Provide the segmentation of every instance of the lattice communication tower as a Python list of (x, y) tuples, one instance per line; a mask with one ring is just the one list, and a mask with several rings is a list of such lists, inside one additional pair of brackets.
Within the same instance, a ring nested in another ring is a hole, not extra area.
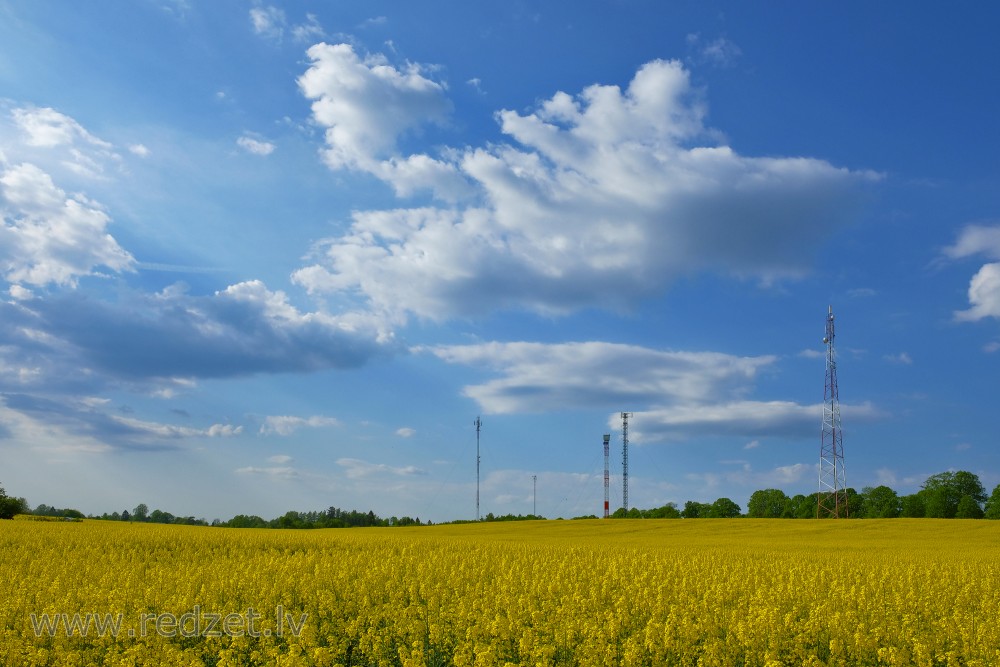
[(834, 343), (835, 334), (834, 315), (830, 305), (826, 322), (826, 335), (823, 340), (826, 347), (826, 370), (820, 456), (819, 481), (817, 499), (817, 518), (848, 518), (848, 512), (840, 411), (836, 355)]

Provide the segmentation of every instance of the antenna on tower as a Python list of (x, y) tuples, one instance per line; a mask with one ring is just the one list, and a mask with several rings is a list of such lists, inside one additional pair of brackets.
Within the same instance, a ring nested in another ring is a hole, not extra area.
[(628, 420), (633, 414), (629, 412), (621, 412), (622, 424), (622, 431), (623, 453), (622, 459), (623, 463), (623, 507), (626, 513), (629, 509), (628, 502)]
[(604, 509), (603, 518), (609, 518), (609, 450), (610, 434), (603, 434), (604, 466)]
[(823, 341), (827, 348), (823, 416), (820, 456), (819, 483), (817, 498), (817, 518), (828, 517), (839, 518), (848, 516), (840, 408), (835, 347), (834, 342), (835, 335), (834, 316), (830, 305), (826, 322), (826, 334)]
[(477, 458), (476, 463), (477, 484), (476, 491), (476, 520), (480, 521), (480, 438), (481, 420), (478, 415), (476, 420), (474, 423), (476, 427)]

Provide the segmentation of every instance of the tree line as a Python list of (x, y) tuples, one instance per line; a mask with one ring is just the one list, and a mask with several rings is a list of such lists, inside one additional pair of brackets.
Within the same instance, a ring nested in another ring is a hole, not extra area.
[[(968, 471), (948, 471), (929, 476), (916, 493), (901, 495), (888, 486), (864, 487), (860, 493), (850, 487), (842, 492), (841, 500), (850, 518), (929, 518), (1000, 519), (1000, 484), (988, 496), (978, 476)], [(370, 511), (344, 510), (334, 507), (318, 511), (291, 511), (268, 521), (259, 516), (240, 514), (227, 521), (198, 519), (192, 516), (179, 516), (157, 509), (150, 511), (143, 502), (132, 510), (87, 517), (94, 519), (239, 528), (329, 528), (412, 526), (432, 524), (409, 516), (383, 518)], [(725, 496), (711, 503), (687, 501), (682, 509), (672, 502), (654, 509), (620, 508), (611, 516), (618, 519), (661, 518), (816, 518), (820, 493), (789, 495), (778, 489), (770, 488), (755, 491), (750, 497), (745, 515), (739, 505)], [(84, 514), (74, 509), (61, 509), (42, 504), (31, 510), (24, 498), (10, 498), (0, 486), (0, 519), (9, 519), (18, 513), (50, 517), (83, 518)], [(541, 516), (508, 514), (496, 516), (489, 512), (482, 520), (487, 522), (545, 519)], [(472, 521), (455, 520), (451, 523), (468, 523)], [(576, 519), (597, 518), (595, 514)]]
[[(861, 492), (849, 487), (842, 492), (840, 501), (845, 505), (848, 518), (923, 518), (1000, 519), (1000, 485), (996, 486), (988, 497), (978, 476), (968, 471), (948, 471), (929, 476), (918, 492), (902, 496), (888, 486), (864, 487)], [(713, 503), (687, 501), (682, 510), (673, 502), (659, 508), (646, 510), (618, 508), (612, 518), (733, 518), (743, 516), (754, 518), (816, 518), (820, 493), (789, 495), (778, 489), (769, 488), (755, 491), (750, 497), (745, 515), (737, 504), (728, 498), (720, 498)]]
[(378, 527), (424, 525), (418, 518), (392, 516), (387, 518), (380, 517), (371, 511), (344, 510), (331, 506), (327, 510), (309, 511), (289, 511), (282, 515), (271, 520), (267, 520), (257, 515), (238, 514), (228, 521), (214, 520), (210, 523), (205, 520), (192, 517), (176, 517), (168, 512), (157, 510), (150, 512), (147, 505), (141, 503), (130, 512), (125, 510), (91, 518), (107, 520), (173, 524), (181, 524), (236, 528), (286, 528), (298, 529), (364, 527)]

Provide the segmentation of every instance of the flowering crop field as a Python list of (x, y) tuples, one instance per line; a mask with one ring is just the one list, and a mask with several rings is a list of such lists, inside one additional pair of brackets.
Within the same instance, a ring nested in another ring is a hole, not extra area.
[(765, 665), (1000, 665), (1000, 522), (913, 520), (734, 520), (546, 521), (404, 528), (282, 531), (175, 526), (92, 521), (65, 523), (0, 521), (0, 665)]

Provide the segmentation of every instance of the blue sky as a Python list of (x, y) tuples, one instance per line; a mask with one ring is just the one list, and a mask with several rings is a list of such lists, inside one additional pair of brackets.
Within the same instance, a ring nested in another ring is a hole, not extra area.
[(754, 489), (816, 490), (824, 374), (822, 339), (828, 305), (836, 314), (847, 483), (913, 492), (928, 475), (953, 468), (974, 471), (989, 489), (1000, 482), (994, 395), (1000, 350), (1000, 205), (996, 9), (991, 5), (678, 2), (345, 3), (0, 1), (0, 481), (14, 496), (96, 514), (138, 505), (211, 519), (338, 506), (438, 521), (475, 517), (475, 418), (482, 415), (481, 513), (530, 513), (536, 474), (538, 512), (551, 517), (601, 513), (604, 433), (612, 433), (612, 507), (621, 496), (620, 411), (631, 411), (630, 505), (643, 507), (728, 496), (744, 507)]

